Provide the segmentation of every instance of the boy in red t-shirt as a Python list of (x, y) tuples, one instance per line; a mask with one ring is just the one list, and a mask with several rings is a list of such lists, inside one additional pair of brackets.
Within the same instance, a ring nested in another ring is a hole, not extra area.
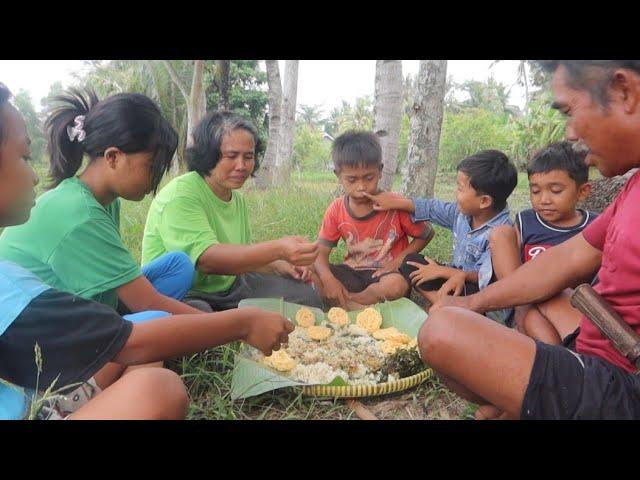
[[(319, 236), (320, 251), (314, 265), (315, 275), (314, 279), (324, 297), (331, 303), (351, 310), (386, 300), (394, 300), (407, 294), (409, 287), (398, 269), (406, 255), (420, 252), (434, 236), (434, 229), (426, 222), (413, 222), (407, 212), (392, 210), (383, 212), (375, 211), (371, 200), (365, 194), (377, 194), (383, 165), (381, 148), (375, 133), (350, 131), (338, 137), (331, 148), (336, 175), (346, 194), (332, 202), (325, 214)], [(341, 238), (346, 242), (348, 252), (343, 264), (333, 265), (329, 263), (329, 254)]]

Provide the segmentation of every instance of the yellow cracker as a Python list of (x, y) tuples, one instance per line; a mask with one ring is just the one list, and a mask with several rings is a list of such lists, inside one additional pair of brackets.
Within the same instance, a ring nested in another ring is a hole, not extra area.
[(332, 330), (330, 328), (319, 326), (312, 326), (307, 328), (307, 333), (308, 337), (314, 340), (318, 340), (319, 341), (327, 339), (332, 334)]
[(382, 317), (380, 313), (372, 307), (368, 307), (358, 314), (356, 318), (356, 324), (367, 330), (370, 334), (377, 330), (379, 330), (382, 323)]
[(315, 325), (315, 317), (312, 311), (307, 308), (302, 307), (298, 310), (296, 314), (295, 319), (297, 324), (303, 327), (309, 327)]
[(279, 371), (289, 371), (293, 369), (296, 365), (296, 361), (292, 358), (289, 355), (284, 349), (282, 349), (273, 352), (271, 356), (264, 358), (264, 362), (268, 365), (274, 368)]
[(350, 323), (349, 318), (347, 313), (344, 309), (337, 307), (333, 307), (327, 312), (327, 317), (331, 323), (333, 323), (339, 326), (345, 326)]

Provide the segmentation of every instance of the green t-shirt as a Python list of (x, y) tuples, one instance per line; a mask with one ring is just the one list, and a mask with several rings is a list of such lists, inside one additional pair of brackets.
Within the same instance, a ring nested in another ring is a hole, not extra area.
[[(153, 200), (148, 213), (142, 244), (142, 262), (146, 263), (168, 252), (175, 251), (182, 251), (188, 254), (194, 265), (205, 250), (214, 244), (249, 244), (251, 235), (246, 204), (243, 195), (233, 190), (231, 200), (226, 202), (217, 197), (203, 178), (196, 172), (190, 172), (174, 179), (163, 188)], [(236, 277), (229, 275), (209, 275), (197, 272), (191, 291), (213, 293), (229, 290)]]
[(118, 303), (116, 289), (140, 276), (141, 272), (131, 254), (122, 242), (119, 229), (120, 203), (118, 198), (105, 208), (98, 202), (89, 189), (78, 177), (63, 180), (58, 186), (39, 197), (27, 223), (5, 229), (0, 237), (0, 258), (14, 262), (38, 276), (43, 282), (55, 288), (116, 308)]

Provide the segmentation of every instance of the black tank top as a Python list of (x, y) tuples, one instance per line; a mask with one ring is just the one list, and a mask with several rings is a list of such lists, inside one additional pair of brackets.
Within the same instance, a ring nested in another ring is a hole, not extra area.
[(519, 230), (521, 238), (521, 261), (524, 263), (534, 258), (548, 248), (561, 243), (567, 240), (580, 232), (597, 217), (597, 214), (580, 209), (577, 210), (582, 213), (583, 219), (578, 225), (567, 228), (557, 227), (545, 222), (540, 217), (533, 209), (521, 211), (516, 217), (516, 225)]

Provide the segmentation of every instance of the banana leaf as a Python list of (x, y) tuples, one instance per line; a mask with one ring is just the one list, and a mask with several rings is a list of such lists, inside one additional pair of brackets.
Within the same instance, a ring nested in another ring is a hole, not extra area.
[[(308, 384), (297, 381), (273, 369), (248, 358), (247, 351), (247, 346), (243, 344), (236, 356), (232, 378), (231, 395), (232, 400), (251, 397), (272, 390), (288, 387), (300, 387)], [(381, 314), (383, 318), (382, 328), (394, 326), (400, 331), (412, 337), (416, 337), (421, 326), (427, 317), (426, 312), (406, 297), (396, 300), (373, 305)], [(280, 298), (254, 298), (241, 301), (239, 307), (257, 307), (266, 310), (279, 313), (295, 323), (295, 313), (304, 306), (292, 303), (285, 302)], [(307, 307), (315, 314), (317, 324), (326, 319), (326, 315), (321, 309)], [(345, 380), (337, 376), (329, 385), (346, 385)], [(348, 312), (349, 319), (353, 324), (359, 311)]]

